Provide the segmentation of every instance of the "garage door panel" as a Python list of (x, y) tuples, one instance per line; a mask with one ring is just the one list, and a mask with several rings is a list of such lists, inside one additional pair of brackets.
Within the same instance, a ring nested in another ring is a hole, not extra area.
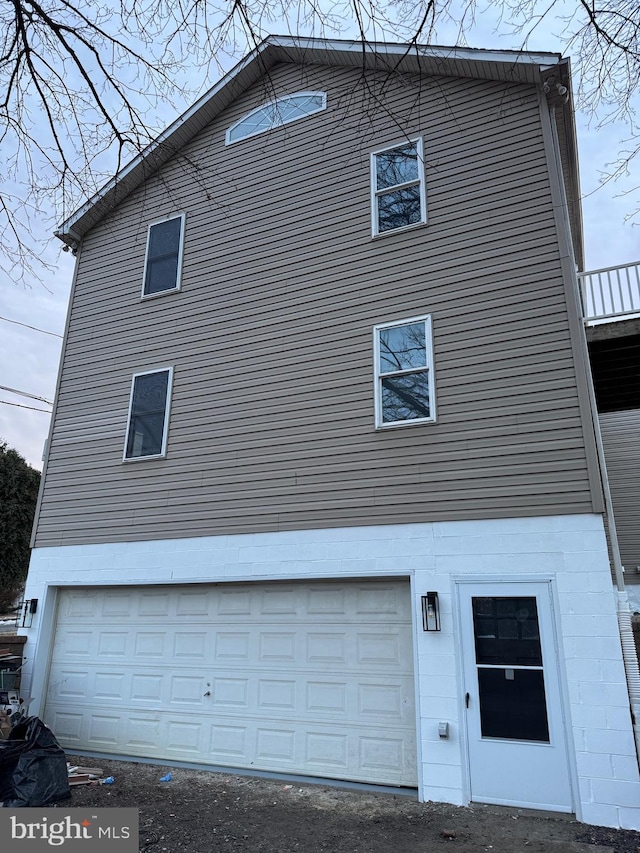
[[(225, 725), (214, 721), (211, 726), (210, 731), (209, 745), (207, 755), (212, 763), (226, 764), (230, 763), (245, 766), (251, 761), (247, 746), (247, 726), (233, 725)], [(218, 756), (218, 760), (214, 760), (214, 756)]]
[(402, 720), (409, 726), (414, 720), (413, 687), (410, 679), (389, 681), (383, 678), (354, 682), (352, 676), (345, 680), (311, 678), (306, 680), (261, 677), (261, 672), (253, 672), (250, 677), (213, 677), (211, 682), (200, 676), (168, 673), (146, 674), (60, 670), (57, 690), (53, 685), (49, 691), (49, 707), (71, 701), (79, 708), (101, 704), (105, 706), (140, 707), (159, 710), (175, 708), (204, 712), (211, 707), (217, 714), (251, 710), (256, 718), (271, 718), (276, 710), (280, 717), (306, 719), (311, 715), (317, 719), (328, 718), (345, 722), (362, 717), (382, 724), (392, 720)]
[(349, 764), (349, 737), (345, 734), (315, 730), (307, 733), (305, 741), (305, 760), (308, 765), (322, 775), (331, 776), (348, 772)]
[(89, 717), (89, 724), (88, 737), (91, 742), (106, 748), (112, 749), (119, 745), (120, 735), (120, 726), (121, 718), (119, 714), (97, 713), (91, 713)]
[(97, 656), (101, 659), (115, 659), (120, 662), (124, 659), (132, 657), (132, 653), (128, 646), (133, 639), (127, 631), (122, 630), (118, 631), (100, 631), (98, 634), (98, 641)]
[[(251, 642), (251, 632), (247, 631), (219, 630), (215, 634), (212, 641), (213, 649), (213, 659), (222, 664), (231, 662), (235, 664), (239, 661), (249, 661), (251, 658), (250, 654)], [(186, 649), (188, 643), (187, 636), (185, 633), (181, 648)]]
[(83, 735), (83, 725), (85, 721), (85, 716), (82, 710), (75, 711), (58, 709), (54, 707), (49, 709), (46, 715), (46, 719), (48, 724), (56, 734), (60, 742), (64, 742), (66, 746), (80, 748), (86, 741), (86, 731)]
[(123, 701), (123, 696), (130, 695), (131, 690), (126, 687), (126, 675), (120, 672), (110, 672), (98, 671), (100, 672), (88, 673), (86, 682), (88, 686), (92, 683), (92, 688), (90, 688), (84, 698), (88, 702), (92, 700), (99, 700), (103, 702), (117, 703)]
[(158, 591), (122, 588), (112, 592), (98, 591), (93, 592), (85, 588), (74, 590), (64, 590), (59, 611), (63, 618), (137, 617), (140, 621), (183, 616), (204, 616), (207, 620), (213, 615), (225, 617), (261, 615), (277, 623), (282, 615), (302, 619), (315, 614), (339, 617), (339, 622), (356, 617), (387, 615), (406, 617), (408, 613), (405, 585), (398, 587), (395, 581), (374, 583), (375, 587), (368, 582), (353, 582), (351, 589), (339, 584), (322, 589), (277, 583), (270, 589), (258, 584), (230, 585), (226, 590), (222, 584), (211, 585), (205, 590), (183, 588), (181, 593), (166, 587)]
[(408, 583), (374, 582), (209, 585), (204, 587), (61, 591), (45, 716), (63, 746), (74, 748), (299, 773), (392, 784), (416, 784), (415, 725), (412, 636)]

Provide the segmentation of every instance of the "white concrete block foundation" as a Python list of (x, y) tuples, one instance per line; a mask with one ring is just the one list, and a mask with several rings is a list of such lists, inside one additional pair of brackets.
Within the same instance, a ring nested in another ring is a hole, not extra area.
[[(455, 594), (456, 580), (545, 580), (551, 583), (568, 743), (568, 757), (576, 816), (586, 823), (640, 829), (640, 784), (616, 614), (616, 594), (611, 582), (602, 518), (596, 514), (312, 530), (142, 542), (38, 548), (33, 553), (25, 597), (38, 599), (39, 607), (28, 635), (23, 685), (35, 696), (34, 712), (38, 713), (46, 683), (47, 665), (54, 629), (57, 587), (130, 585), (405, 576), (410, 579), (413, 599), (420, 798), (463, 805), (469, 802), (470, 788), (465, 742), (459, 622)], [(442, 627), (439, 633), (423, 633), (419, 597), (432, 589), (439, 593)], [(449, 722), (450, 737), (444, 741), (438, 734), (438, 722)]]

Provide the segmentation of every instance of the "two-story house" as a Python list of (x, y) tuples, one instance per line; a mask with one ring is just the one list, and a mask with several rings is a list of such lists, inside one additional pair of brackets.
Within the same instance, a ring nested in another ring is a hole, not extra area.
[[(418, 789), (419, 798), (463, 804), (473, 801), (573, 812), (584, 822), (640, 828), (640, 783), (617, 610), (626, 610), (621, 572), (611, 573), (604, 522), (607, 498), (575, 270), (583, 265), (578, 173), (568, 62), (557, 55), (272, 37), (264, 42), (59, 229), (58, 236), (78, 254), (28, 582), (27, 675), (38, 709), (66, 749)], [(637, 671), (627, 653), (631, 690)]]

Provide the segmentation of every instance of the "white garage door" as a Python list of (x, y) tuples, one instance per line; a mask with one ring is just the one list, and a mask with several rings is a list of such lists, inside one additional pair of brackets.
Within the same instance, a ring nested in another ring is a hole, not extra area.
[(45, 717), (63, 747), (138, 756), (410, 786), (417, 785), (412, 640), (409, 586), (403, 581), (194, 585), (177, 587), (75, 589), (61, 590)]

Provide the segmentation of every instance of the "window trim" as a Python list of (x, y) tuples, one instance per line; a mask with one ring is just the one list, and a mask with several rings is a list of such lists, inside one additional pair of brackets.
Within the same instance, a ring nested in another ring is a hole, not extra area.
[[(318, 91), (310, 91), (304, 90), (283, 95), (264, 102), (249, 112), (245, 114), (226, 130), (225, 135), (225, 145), (232, 145), (247, 139), (278, 128), (290, 123), (308, 118), (313, 115), (326, 109), (327, 101), (327, 96), (326, 92)], [(322, 96), (322, 106), (302, 116), (293, 117), (261, 129), (246, 134), (236, 139), (231, 139), (231, 134), (240, 124), (265, 108), (269, 106), (275, 105), (280, 101), (300, 96)]]
[[(412, 426), (436, 422), (436, 397), (433, 348), (433, 327), (431, 314), (425, 314), (414, 317), (378, 324), (373, 327), (374, 361), (374, 392), (375, 426), (376, 430)], [(406, 375), (421, 372), (427, 372), (429, 384), (429, 401), (430, 413), (429, 417), (384, 422), (382, 415), (382, 379), (389, 376)], [(391, 371), (383, 373), (380, 370), (380, 332), (385, 329), (424, 322), (425, 326), (425, 368), (413, 368), (400, 371)]]
[[(126, 425), (123, 455), (122, 461), (126, 463), (165, 458), (168, 439), (169, 423), (174, 369), (172, 365), (158, 368), (136, 372), (132, 376)], [(136, 379), (141, 376), (151, 375), (156, 373), (168, 373), (167, 387), (163, 425), (162, 447), (160, 454), (154, 454), (138, 456), (127, 456), (127, 450), (131, 425), (131, 419), (132, 409)]]
[[(180, 212), (161, 217), (148, 223), (147, 235), (143, 271), (141, 293), (141, 300), (146, 300), (174, 293), (181, 290), (182, 272), (185, 229), (186, 216), (186, 212)], [(176, 283), (174, 287), (152, 293), (145, 293), (145, 288), (147, 277), (147, 267), (149, 259), (149, 254), (151, 231), (153, 227), (179, 218), (181, 222), (177, 262)]]
[[(423, 140), (423, 136), (413, 136), (373, 150), (370, 154), (370, 185), (371, 201), (372, 235), (375, 238), (406, 231), (426, 224), (428, 220), (426, 197), (426, 182)], [(419, 221), (411, 224), (381, 231), (379, 227), (377, 199), (379, 195), (387, 194), (391, 191), (405, 188), (416, 184), (416, 180), (409, 181), (379, 190), (377, 188), (376, 157), (385, 152), (416, 142), (416, 151), (419, 165), (417, 182), (420, 189), (421, 216)]]

